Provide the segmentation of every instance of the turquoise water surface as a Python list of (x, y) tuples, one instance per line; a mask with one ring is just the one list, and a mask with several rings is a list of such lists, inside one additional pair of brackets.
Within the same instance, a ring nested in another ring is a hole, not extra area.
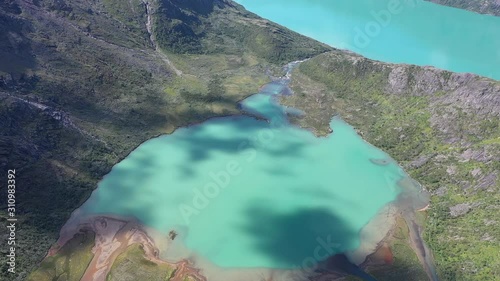
[(429, 65), (456, 72), (469, 72), (500, 80), (500, 17), (485, 15), (439, 5), (420, 0), (274, 0), (235, 0), (249, 10), (263, 17), (337, 48), (347, 49), (370, 58), (387, 62)]
[(242, 268), (272, 268), (289, 269), (302, 267), (308, 257), (320, 260), (330, 255), (356, 249), (360, 243), (359, 232), (377, 213), (383, 206), (396, 198), (400, 191), (398, 181), (406, 177), (404, 171), (385, 153), (363, 141), (349, 125), (337, 118), (331, 120), (332, 135), (320, 139), (308, 131), (292, 125), (285, 119), (287, 110), (275, 102), (273, 93), (283, 90), (284, 85), (273, 83), (263, 89), (260, 94), (249, 97), (242, 104), (245, 110), (268, 119), (262, 120), (246, 116), (240, 116), (212, 119), (145, 142), (111, 170), (81, 209), (83, 214), (108, 214), (137, 217), (144, 224), (166, 234), (173, 230), (179, 233), (175, 242), (181, 241), (187, 249), (221, 267)]

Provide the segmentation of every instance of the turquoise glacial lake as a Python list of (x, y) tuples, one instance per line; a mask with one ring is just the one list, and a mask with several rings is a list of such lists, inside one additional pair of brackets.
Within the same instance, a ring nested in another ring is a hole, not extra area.
[(235, 0), (250, 11), (302, 34), (335, 47), (353, 51), (369, 58), (386, 62), (428, 65), (456, 72), (469, 72), (500, 80), (500, 17), (479, 14), (459, 9), (439, 5), (420, 0), (256, 0)]
[(271, 83), (259, 93), (248, 98), (241, 103), (245, 111), (261, 117), (239, 116), (212, 119), (197, 125), (177, 129), (174, 133), (149, 140), (141, 145), (111, 170), (81, 209), (84, 215), (107, 214), (133, 217), (166, 235), (173, 230), (177, 232), (176, 243), (182, 243), (188, 250), (220, 267), (229, 268), (267, 268), (290, 269), (299, 268), (306, 258), (324, 259), (329, 255), (357, 249), (360, 244), (360, 230), (387, 204), (395, 199), (401, 190), (398, 182), (408, 176), (387, 154), (367, 143), (357, 135), (354, 129), (340, 119), (334, 118), (330, 124), (334, 133), (326, 137), (317, 137), (309, 131), (290, 124), (285, 117), (295, 111), (277, 104), (275, 93), (281, 91), (283, 84)]

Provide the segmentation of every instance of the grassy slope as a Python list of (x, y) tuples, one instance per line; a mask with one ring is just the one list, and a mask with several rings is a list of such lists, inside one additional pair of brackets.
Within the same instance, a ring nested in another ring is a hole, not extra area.
[(92, 248), (94, 244), (94, 238), (92, 233), (83, 233), (76, 236), (72, 239), (54, 256), (46, 258), (38, 270), (31, 275), (29, 280), (44, 281), (58, 280), (79, 281), (83, 275), (87, 267), (90, 263), (93, 257)]
[[(0, 162), (3, 173), (12, 168), (17, 169), (18, 239), (17, 276), (0, 276), (0, 280), (22, 280), (41, 260), (58, 235), (58, 231), (74, 209), (84, 202), (101, 178), (135, 147), (144, 141), (160, 134), (172, 132), (175, 128), (216, 116), (239, 113), (236, 102), (256, 91), (261, 84), (267, 81), (264, 70), (279, 68), (283, 63), (320, 53), (329, 48), (261, 19), (230, 3), (200, 0), (182, 1), (150, 1), (152, 8), (153, 35), (157, 38), (157, 49), (146, 28), (147, 18), (146, 5), (138, 0), (124, 1), (58, 0), (37, 1), (33, 4), (8, 0), (0, 3), (0, 54), (6, 54), (0, 63)], [(42, 110), (17, 99), (20, 98), (46, 105), (48, 109)], [(173, 29), (179, 42), (164, 41)], [(248, 31), (260, 41), (241, 40)], [(166, 59), (183, 72), (179, 77)], [(0, 270), (6, 271), (3, 254), (0, 259)], [(183, 46), (184, 42), (193, 45), (194, 49)], [(0, 218), (3, 222), (7, 215), (2, 211)], [(1, 211), (6, 209), (2, 200)], [(1, 195), (5, 199), (4, 188)]]
[(174, 269), (167, 265), (160, 265), (147, 260), (144, 257), (144, 252), (139, 245), (135, 244), (129, 247), (128, 247), (126, 251), (118, 256), (107, 278), (108, 281), (128, 281), (126, 280), (135, 281), (135, 280), (168, 281), (173, 275)]
[[(399, 66), (374, 62), (360, 57), (333, 52), (321, 55), (302, 64), (294, 74), (293, 86), (296, 95), (285, 99), (284, 103), (304, 110), (308, 116), (296, 121), (303, 126), (314, 129), (319, 135), (327, 132), (329, 119), (337, 113), (359, 130), (363, 137), (376, 146), (384, 150), (404, 166), (408, 172), (434, 194), (425, 225), (425, 239), (434, 253), (441, 280), (500, 280), (499, 244), (500, 234), (496, 213), (500, 207), (499, 183), (498, 179), (486, 187), (480, 187), (486, 175), (498, 174), (500, 170), (500, 121), (498, 116), (468, 107), (469, 102), (461, 104), (452, 90), (438, 87), (425, 93), (418, 89), (432, 83), (422, 83), (422, 73), (437, 75), (443, 85), (453, 80), (452, 73), (410, 66), (402, 66), (408, 75), (408, 82), (399, 93), (390, 93), (388, 84), (390, 73)], [(497, 87), (499, 83), (475, 77), (468, 82), (471, 89), (481, 84), (483, 89)], [(464, 202), (473, 208), (467, 213), (454, 218), (450, 214), (450, 208)], [(461, 156), (467, 149), (475, 151), (486, 151), (487, 158), (465, 159)], [(467, 97), (479, 102), (482, 108), (496, 108), (489, 101), (481, 101), (483, 97), (480, 93), (475, 97)], [(481, 175), (472, 176), (472, 170), (481, 168)], [(442, 131), (443, 126), (448, 132)]]

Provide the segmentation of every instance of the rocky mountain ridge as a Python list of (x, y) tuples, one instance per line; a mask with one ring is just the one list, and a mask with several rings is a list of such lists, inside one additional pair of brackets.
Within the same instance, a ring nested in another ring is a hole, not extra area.
[(492, 15), (496, 16), (500, 16), (500, 0), (479, 0), (475, 1), (465, 0), (425, 0), (435, 3), (439, 4), (472, 11), (479, 13)]

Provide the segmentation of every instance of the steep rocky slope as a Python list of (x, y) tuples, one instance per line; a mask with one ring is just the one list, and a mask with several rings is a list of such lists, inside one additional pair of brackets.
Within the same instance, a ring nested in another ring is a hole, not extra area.
[(498, 0), (441, 0), (425, 0), (435, 3), (463, 9), (473, 11), (478, 13), (487, 14), (498, 16), (500, 16), (500, 1)]

